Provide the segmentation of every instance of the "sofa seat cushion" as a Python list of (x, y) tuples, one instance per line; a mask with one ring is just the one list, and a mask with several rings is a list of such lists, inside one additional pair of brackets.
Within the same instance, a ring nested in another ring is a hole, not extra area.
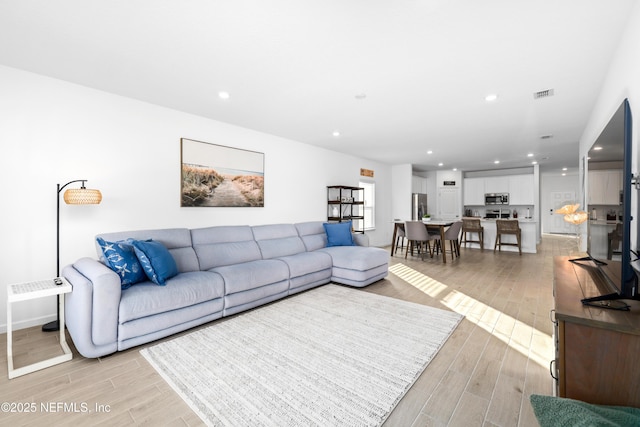
[(286, 263), (289, 269), (291, 279), (292, 278), (303, 276), (320, 271), (332, 268), (332, 259), (330, 255), (323, 252), (318, 251), (316, 252), (306, 252), (290, 256), (282, 257), (278, 258)]
[(218, 273), (223, 277), (225, 288), (225, 295), (228, 295), (249, 290), (276, 283), (289, 280), (289, 271), (286, 263), (280, 260), (275, 259), (273, 260), (258, 260), (214, 268), (208, 271)]
[(224, 293), (224, 281), (220, 275), (210, 272), (186, 272), (168, 279), (165, 286), (158, 286), (150, 281), (143, 282), (122, 291), (119, 309), (119, 323), (122, 324), (129, 321), (190, 306), (223, 297)]

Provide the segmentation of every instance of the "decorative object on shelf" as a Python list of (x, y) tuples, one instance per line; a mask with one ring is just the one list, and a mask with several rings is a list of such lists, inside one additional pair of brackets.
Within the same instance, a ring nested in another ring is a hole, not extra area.
[(264, 157), (263, 153), (229, 147), (182, 138), (181, 143), (181, 207), (264, 207)]
[[(60, 276), (60, 192), (69, 185), (77, 182), (81, 182), (81, 187), (77, 189), (67, 189), (64, 193), (63, 198), (66, 204), (75, 205), (99, 204), (102, 199), (102, 195), (99, 190), (91, 189), (86, 189), (85, 184), (86, 180), (73, 180), (63, 185), (57, 184), (57, 191), (56, 195), (57, 199), (56, 238), (56, 250), (57, 254), (56, 261), (56, 278)], [(58, 315), (56, 320), (43, 325), (42, 330), (47, 332), (58, 331), (60, 322), (59, 312), (57, 309)], [(61, 297), (58, 294), (57, 299)], [(59, 302), (58, 300), (57, 307)]]
[(422, 222), (427, 222), (431, 221), (431, 217), (430, 214), (424, 214), (422, 218)]

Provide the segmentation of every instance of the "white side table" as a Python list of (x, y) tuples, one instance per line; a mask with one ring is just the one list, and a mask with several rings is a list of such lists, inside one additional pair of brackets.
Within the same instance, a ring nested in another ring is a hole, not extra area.
[(51, 279), (32, 282), (8, 285), (7, 290), (7, 349), (8, 375), (9, 379), (49, 367), (72, 359), (72, 353), (66, 341), (65, 333), (64, 308), (64, 296), (58, 298), (59, 302), (58, 308), (59, 318), (59, 330), (60, 336), (59, 341), (64, 354), (55, 357), (16, 369), (13, 368), (12, 344), (12, 317), (11, 304), (20, 301), (25, 301), (48, 296), (61, 295), (72, 291), (72, 286), (64, 278), (60, 278), (62, 284), (58, 285)]

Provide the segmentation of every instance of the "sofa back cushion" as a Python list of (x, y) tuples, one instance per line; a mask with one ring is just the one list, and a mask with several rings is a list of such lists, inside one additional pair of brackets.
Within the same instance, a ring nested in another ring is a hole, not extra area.
[(254, 237), (260, 249), (263, 259), (269, 259), (286, 256), (294, 255), (306, 251), (305, 246), (296, 229), (293, 224), (275, 224), (273, 225), (265, 225), (252, 227)]
[[(106, 233), (95, 236), (112, 242), (129, 239), (140, 240), (146, 240), (150, 239), (162, 243), (169, 251), (175, 261), (179, 272), (197, 271), (200, 269), (197, 256), (192, 246), (191, 235), (190, 230), (185, 228), (175, 228), (171, 229), (141, 230)], [(96, 248), (99, 259), (104, 263), (104, 258), (101, 247), (96, 243)]]
[(322, 222), (318, 221), (298, 223), (295, 226), (305, 246), (307, 251), (313, 251), (327, 246), (327, 236)]
[(242, 263), (262, 259), (259, 247), (254, 239), (251, 227), (247, 226), (216, 226), (191, 230), (193, 246), (199, 262), (201, 270), (208, 270), (217, 267)]

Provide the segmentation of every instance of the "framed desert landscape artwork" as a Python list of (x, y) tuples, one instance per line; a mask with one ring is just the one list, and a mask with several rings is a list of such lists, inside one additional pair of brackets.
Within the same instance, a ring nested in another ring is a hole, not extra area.
[(257, 152), (181, 138), (181, 207), (264, 207), (264, 153)]

